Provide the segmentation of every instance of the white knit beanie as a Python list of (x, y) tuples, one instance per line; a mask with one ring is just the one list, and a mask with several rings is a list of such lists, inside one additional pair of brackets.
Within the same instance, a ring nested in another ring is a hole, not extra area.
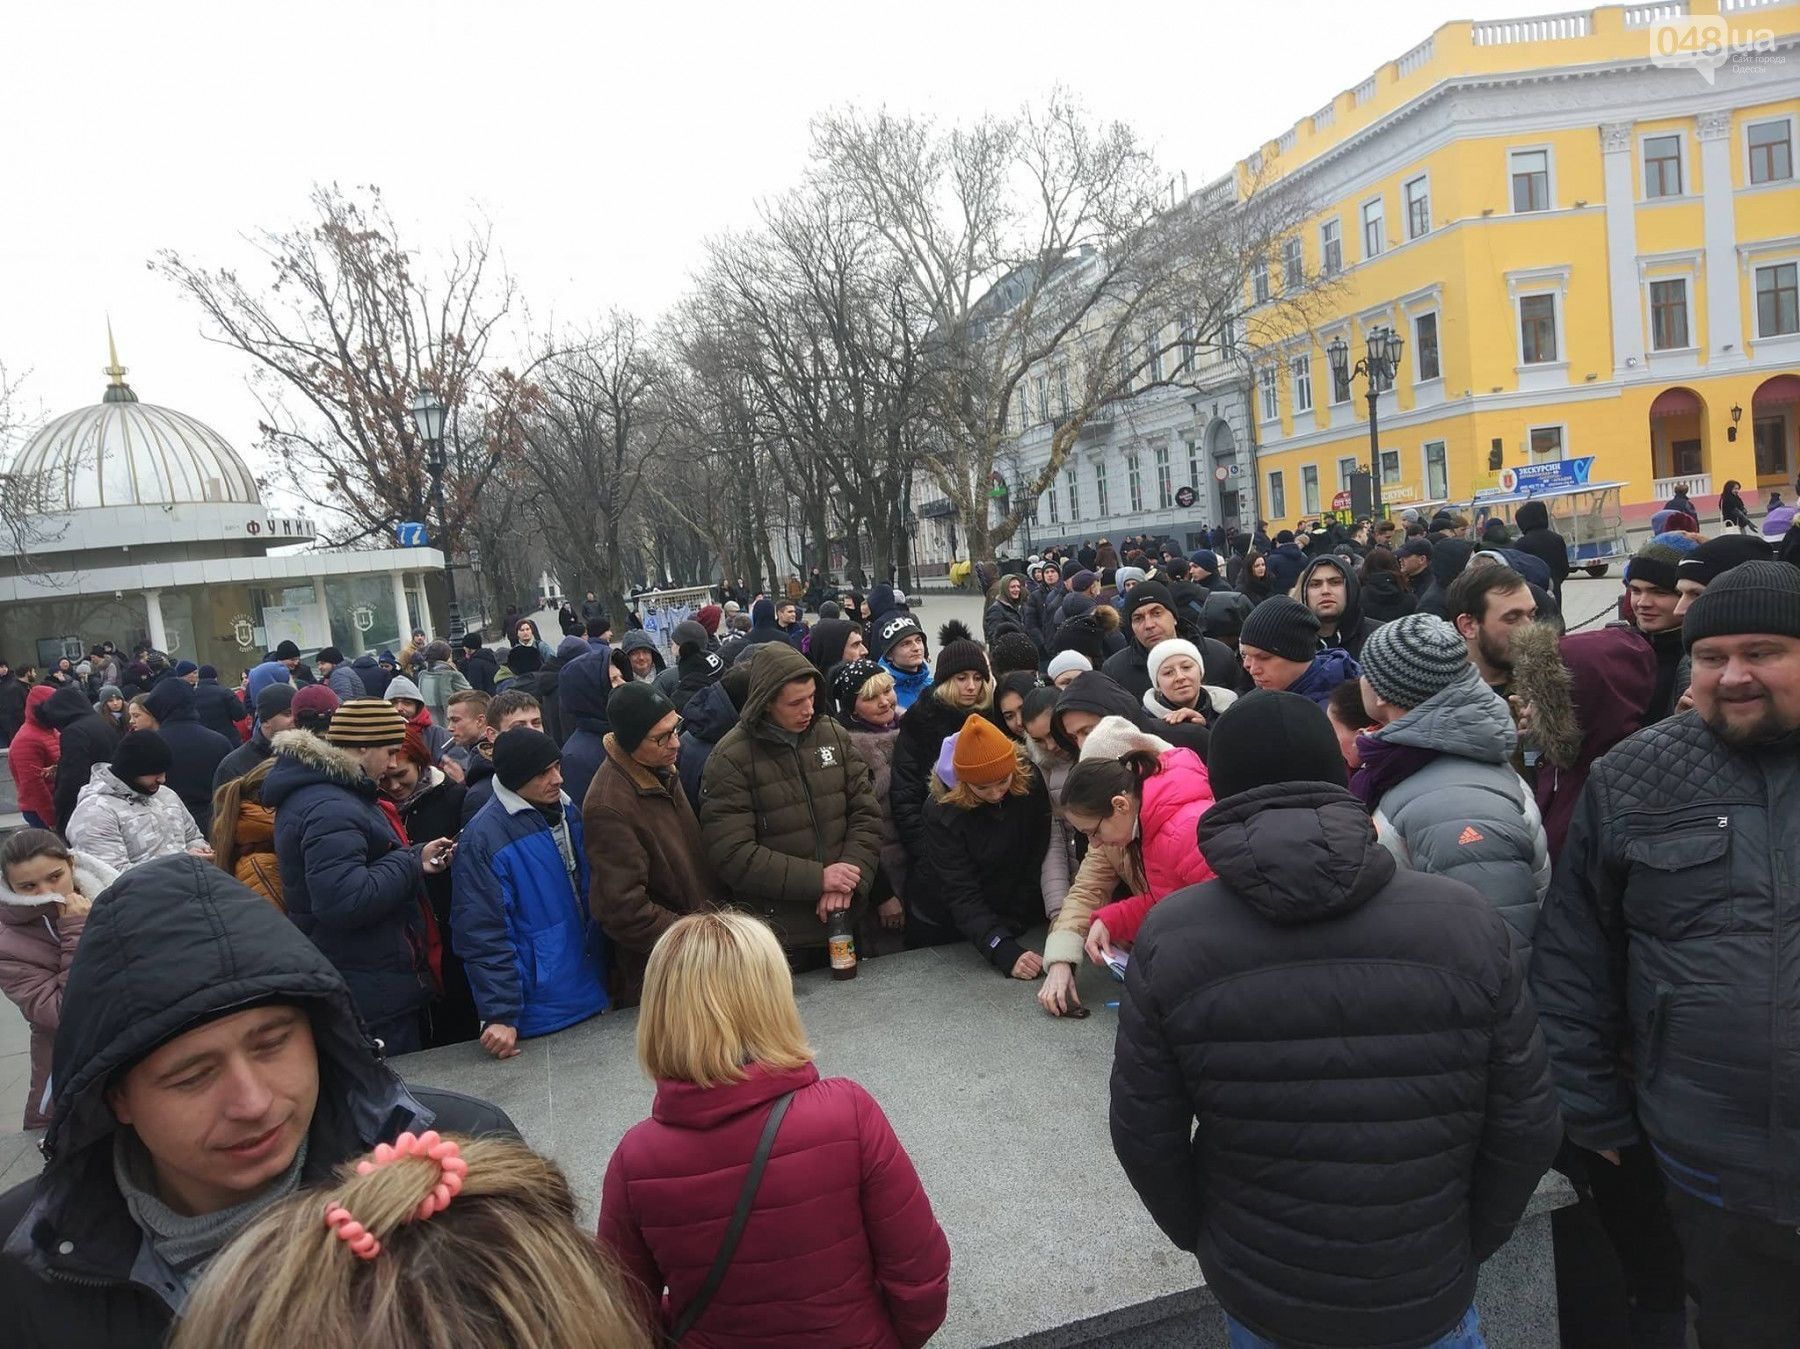
[(1094, 668), (1088, 657), (1077, 651), (1070, 649), (1058, 653), (1049, 663), (1047, 672), (1049, 678), (1053, 683), (1060, 674), (1072, 671), (1089, 672)]
[(1080, 759), (1117, 759), (1132, 751), (1144, 750), (1159, 755), (1174, 747), (1169, 742), (1142, 730), (1130, 720), (1116, 715), (1103, 718), (1087, 735), (1080, 752)]
[(1158, 643), (1150, 649), (1147, 658), (1147, 668), (1152, 687), (1156, 687), (1158, 670), (1163, 661), (1174, 655), (1185, 655), (1192, 659), (1200, 671), (1202, 682), (1205, 674), (1205, 662), (1198, 648), (1190, 641), (1179, 638), (1171, 638)]

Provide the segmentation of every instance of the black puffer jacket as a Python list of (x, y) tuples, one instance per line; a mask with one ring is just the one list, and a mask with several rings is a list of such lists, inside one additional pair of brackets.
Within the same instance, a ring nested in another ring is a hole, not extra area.
[(684, 790), (696, 814), (699, 808), (701, 783), (706, 762), (717, 742), (737, 724), (741, 709), (734, 704), (726, 686), (721, 681), (699, 691), (691, 698), (683, 711), (683, 721), (677, 769)]
[(908, 946), (934, 944), (963, 936), (1002, 975), (1009, 975), (1024, 949), (1015, 939), (1027, 929), (1046, 922), (1040, 876), (1050, 836), (1050, 805), (1043, 779), (1032, 768), (1030, 791), (970, 810), (950, 805), (933, 798), (923, 808), (924, 856), (908, 870)]
[(220, 762), (230, 754), (236, 742), (200, 724), (196, 710), (196, 690), (180, 678), (163, 680), (147, 695), (145, 707), (160, 722), (159, 733), (168, 746), (173, 760), (166, 783), (180, 798), (203, 836), (210, 834), (212, 809), (212, 783)]
[(383, 1062), (359, 1022), (342, 978), (279, 911), (211, 864), (189, 857), (169, 857), (134, 867), (93, 908), (69, 974), (53, 1069), (56, 1090), (53, 1121), (42, 1145), (49, 1161), (40, 1176), (0, 1196), (0, 1304), (5, 1307), (8, 1349), (152, 1349), (163, 1344), (173, 1314), (160, 1288), (145, 1281), (162, 1267), (131, 1217), (114, 1179), (113, 1144), (118, 1125), (105, 1099), (114, 1074), (208, 1014), (261, 999), (301, 1006), (309, 1014), (319, 1061), (319, 1088), (302, 1183), (319, 1183), (343, 1162), (404, 1130), (429, 1127), (475, 1133), (517, 1135), (511, 1121), (496, 1107), (462, 1094), (410, 1088)]
[(1378, 572), (1371, 575), (1366, 583), (1362, 584), (1359, 597), (1364, 616), (1378, 625), (1409, 615), (1417, 610), (1418, 596), (1414, 591), (1404, 588), (1392, 573)]
[[(1537, 929), (1532, 976), (1571, 1139), (1593, 1150), (1625, 1146), (1645, 1135), (1662, 1155), (1668, 1182), (1733, 1211), (1800, 1226), (1800, 1117), (1791, 1106), (1798, 1071), (1792, 1017), (1800, 989), (1800, 887), (1794, 882), (1800, 850), (1800, 732), (1754, 749), (1732, 750), (1692, 711), (1637, 732), (1596, 761), (1577, 807)], [(1636, 1079), (1620, 1066), (1628, 1050)]]
[(1319, 783), (1276, 783), (1226, 798), (1201, 819), (1198, 845), (1219, 879), (1175, 893), (1150, 911), (1128, 965), (1112, 1080), (1110, 1129), (1121, 1164), (1153, 1218), (1176, 1245), (1197, 1255), (1209, 1286), (1229, 1313), (1269, 1340), (1305, 1346), (1420, 1346), (1448, 1332), (1472, 1302), (1479, 1264), (1507, 1239), (1561, 1141), (1561, 1127), (1523, 963), (1504, 922), (1478, 892), (1449, 879), (1401, 870), (1375, 839), (1365, 808), (1344, 790)]
[(1550, 528), (1547, 508), (1542, 501), (1526, 501), (1519, 506), (1515, 515), (1515, 522), (1522, 533), (1512, 546), (1541, 560), (1550, 572), (1550, 591), (1560, 605), (1563, 585), (1570, 571), (1567, 543), (1561, 535)]
[(236, 692), (220, 685), (217, 679), (201, 679), (194, 688), (194, 711), (200, 724), (224, 737), (233, 748), (243, 743), (236, 725), (249, 715)]
[(1097, 671), (1080, 675), (1071, 683), (1058, 700), (1051, 721), (1053, 734), (1064, 751), (1072, 760), (1079, 758), (1079, 748), (1064, 728), (1064, 715), (1070, 712), (1087, 712), (1097, 717), (1118, 716), (1125, 718), (1139, 729), (1162, 739), (1177, 747), (1190, 749), (1204, 761), (1210, 741), (1210, 732), (1203, 722), (1170, 723), (1149, 715), (1140, 697), (1134, 697), (1105, 673)]
[(94, 765), (108, 763), (121, 737), (120, 732), (97, 713), (83, 690), (71, 685), (57, 690), (42, 706), (39, 713), (45, 723), (59, 732), (60, 754), (53, 797), (56, 816), (55, 829), (65, 834), (81, 788), (88, 784)]
[[(958, 732), (969, 714), (948, 705), (928, 690), (902, 715), (893, 752), (888, 806), (902, 846), (916, 865), (925, 858), (924, 810), (929, 794), (929, 780), (945, 738)], [(982, 714), (1004, 732), (1002, 721), (990, 710)]]

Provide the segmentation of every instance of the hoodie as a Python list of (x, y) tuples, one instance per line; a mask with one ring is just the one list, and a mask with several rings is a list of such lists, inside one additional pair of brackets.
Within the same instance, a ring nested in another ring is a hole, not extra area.
[(1550, 527), (1548, 510), (1544, 502), (1532, 500), (1520, 504), (1515, 513), (1515, 522), (1521, 533), (1514, 546), (1519, 551), (1535, 557), (1543, 563), (1549, 575), (1548, 588), (1560, 604), (1563, 585), (1570, 571), (1568, 548), (1565, 539)]
[(1324, 707), (1333, 689), (1345, 681), (1360, 678), (1361, 670), (1357, 661), (1343, 648), (1329, 647), (1320, 651), (1308, 668), (1286, 690), (1301, 695)]
[(563, 743), (562, 773), (564, 789), (579, 812), (585, 799), (588, 788), (605, 757), (604, 740), (611, 728), (606, 709), (611, 691), (608, 662), (599, 659), (583, 658), (571, 662), (560, 673), (559, 697), (566, 738)]
[(1338, 554), (1328, 554), (1312, 560), (1301, 573), (1297, 583), (1299, 600), (1305, 605), (1305, 586), (1320, 568), (1334, 568), (1344, 577), (1346, 590), (1344, 611), (1337, 622), (1335, 631), (1329, 638), (1321, 634), (1320, 640), (1322, 648), (1339, 648), (1358, 659), (1367, 636), (1381, 625), (1376, 620), (1365, 617), (1361, 606), (1360, 587), (1355, 568)]
[(1448, 620), (1447, 590), (1450, 585), (1464, 570), (1475, 549), (1470, 541), (1459, 538), (1444, 538), (1433, 544), (1428, 574), (1431, 580), (1420, 595), (1417, 612), (1428, 613)]
[(90, 781), (94, 767), (107, 765), (121, 737), (119, 730), (94, 711), (84, 691), (72, 684), (56, 690), (37, 712), (40, 723), (58, 732), (60, 757), (53, 795), (56, 830), (65, 833), (81, 790)]

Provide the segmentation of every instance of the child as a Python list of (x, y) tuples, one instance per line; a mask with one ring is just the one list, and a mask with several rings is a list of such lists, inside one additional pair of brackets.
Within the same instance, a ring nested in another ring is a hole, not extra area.
[(1069, 774), (1062, 791), (1063, 816), (1068, 826), (1102, 845), (1130, 850), (1142, 870), (1147, 890), (1096, 910), (1084, 949), (1100, 965), (1112, 960), (1111, 942), (1131, 943), (1151, 907), (1170, 893), (1211, 878), (1214, 873), (1197, 850), (1196, 821), (1214, 803), (1209, 778), (1199, 756), (1141, 732), (1121, 717), (1106, 717), (1089, 733), (1081, 758)]
[(48, 1126), (47, 1098), (53, 1048), (70, 963), (83, 931), (92, 900), (117, 879), (117, 872), (96, 858), (76, 855), (50, 830), (29, 827), (11, 835), (0, 850), (0, 989), (20, 1008), (30, 1026), (31, 1077), (23, 1127), (30, 1131)]

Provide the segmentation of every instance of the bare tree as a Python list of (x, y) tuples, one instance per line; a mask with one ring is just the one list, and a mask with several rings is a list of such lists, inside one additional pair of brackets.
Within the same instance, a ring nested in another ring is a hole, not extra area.
[[(48, 574), (35, 551), (60, 539), (68, 528), (66, 478), (44, 470), (12, 471), (28, 427), (39, 419), (25, 410), (22, 389), (24, 377), (15, 377), (0, 363), (0, 463), (6, 466), (0, 470), (0, 547), (12, 558), (11, 568), (16, 574), (42, 577)], [(64, 472), (73, 472), (76, 465), (68, 464)]]

